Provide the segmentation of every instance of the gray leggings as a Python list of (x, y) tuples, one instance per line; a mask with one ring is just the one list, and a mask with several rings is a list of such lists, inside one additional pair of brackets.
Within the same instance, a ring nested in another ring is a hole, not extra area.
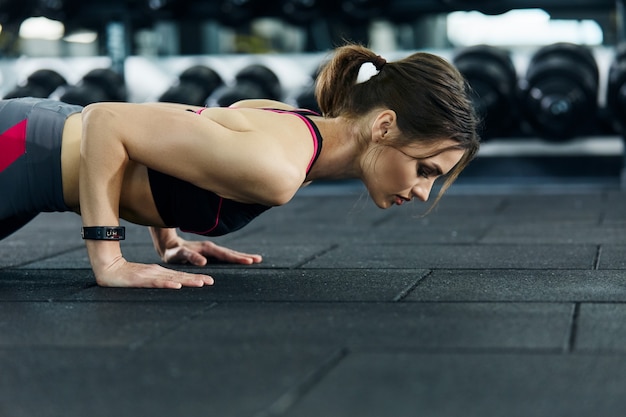
[(0, 100), (0, 157), (0, 240), (16, 231), (42, 212), (69, 211), (63, 199), (61, 168), (61, 142), (65, 120), (71, 114), (82, 111), (82, 107), (47, 99), (27, 98)]

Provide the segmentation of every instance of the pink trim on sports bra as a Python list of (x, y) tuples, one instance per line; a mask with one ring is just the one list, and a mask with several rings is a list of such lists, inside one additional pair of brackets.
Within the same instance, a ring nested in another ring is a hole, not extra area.
[(308, 173), (318, 153), (319, 146), (319, 142), (315, 131), (310, 120), (309, 120), (304, 116), (294, 111), (274, 109), (263, 109), (277, 113), (286, 113), (298, 116), (306, 125), (313, 139), (314, 149), (313, 154), (309, 163), (307, 167), (306, 172)]

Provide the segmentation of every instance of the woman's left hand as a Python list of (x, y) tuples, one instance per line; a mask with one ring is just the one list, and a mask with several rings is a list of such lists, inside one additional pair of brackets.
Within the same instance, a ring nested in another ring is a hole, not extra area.
[(251, 264), (263, 262), (261, 255), (243, 253), (221, 246), (209, 241), (187, 241), (179, 237), (174, 245), (165, 249), (161, 257), (164, 262), (175, 264), (189, 264), (197, 266), (205, 266), (208, 262), (208, 258), (212, 258), (222, 262), (242, 264)]
[(190, 264), (196, 266), (205, 266), (208, 262), (208, 258), (212, 258), (222, 262), (242, 264), (251, 264), (263, 262), (261, 255), (240, 252), (221, 246), (209, 241), (188, 241), (180, 237), (174, 228), (166, 228), (150, 227), (150, 233), (156, 250), (163, 262), (174, 264)]

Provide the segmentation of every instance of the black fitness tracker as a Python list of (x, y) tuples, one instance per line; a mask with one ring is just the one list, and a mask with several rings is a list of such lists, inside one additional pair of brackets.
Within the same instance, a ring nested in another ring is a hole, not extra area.
[(81, 233), (82, 239), (95, 240), (108, 240), (117, 241), (125, 239), (125, 227), (119, 226), (96, 226), (92, 227), (83, 227)]

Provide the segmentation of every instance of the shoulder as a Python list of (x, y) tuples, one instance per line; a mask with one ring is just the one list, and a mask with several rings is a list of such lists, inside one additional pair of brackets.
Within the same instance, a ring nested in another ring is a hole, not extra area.
[(230, 194), (230, 198), (244, 202), (257, 202), (273, 206), (285, 204), (293, 197), (304, 181), (309, 162), (314, 151), (309, 129), (299, 118), (292, 115), (263, 110), (256, 108), (221, 108), (208, 108), (201, 114), (202, 118), (206, 118), (235, 133), (217, 140), (223, 144), (222, 152), (223, 162), (229, 162), (221, 166), (225, 175), (232, 176), (231, 189), (222, 191)]
[(262, 99), (250, 99), (238, 101), (229, 106), (231, 108), (268, 108), (284, 110), (294, 110), (295, 107), (279, 101), (274, 100)]

